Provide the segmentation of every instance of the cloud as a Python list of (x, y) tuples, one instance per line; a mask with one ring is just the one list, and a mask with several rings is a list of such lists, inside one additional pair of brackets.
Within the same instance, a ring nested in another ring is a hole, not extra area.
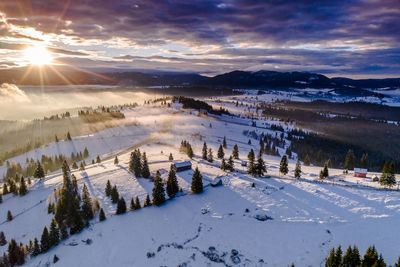
[[(400, 68), (393, 58), (397, 60), (400, 40), (400, 6), (398, 0), (350, 0), (346, 1), (328, 0), (324, 1), (308, 0), (290, 1), (226, 0), (173, 0), (169, 1), (149, 0), (119, 0), (52, 1), (42, 0), (30, 1), (29, 6), (25, 0), (1, 0), (0, 11), (4, 16), (8, 26), (13, 25), (14, 29), (30, 27), (45, 34), (58, 36), (68, 44), (92, 46), (108, 52), (108, 58), (96, 59), (87, 62), (99, 61), (107, 65), (134, 67), (153, 67), (158, 61), (163, 69), (168, 62), (171, 68), (185, 70), (189, 68), (200, 71), (224, 72), (232, 69), (264, 67), (279, 65), (283, 68), (314, 69), (342, 72), (350, 69), (354, 72), (400, 74)], [(154, 48), (156, 52), (149, 56), (143, 56), (138, 48), (134, 53), (117, 53), (112, 51), (129, 50), (130, 46)], [(74, 51), (64, 48), (52, 48), (54, 52), (70, 56), (89, 56), (84, 53)], [(170, 43), (186, 45), (188, 49), (178, 49), (174, 47), (167, 47)], [(167, 57), (165, 53), (173, 53), (180, 57)], [(26, 33), (15, 31), (13, 35), (20, 34), (26, 36)]]
[(4, 83), (0, 85), (0, 103), (4, 101), (10, 101), (19, 103), (30, 102), (30, 101), (28, 97), (25, 93), (25, 92), (18, 88), (15, 84)]

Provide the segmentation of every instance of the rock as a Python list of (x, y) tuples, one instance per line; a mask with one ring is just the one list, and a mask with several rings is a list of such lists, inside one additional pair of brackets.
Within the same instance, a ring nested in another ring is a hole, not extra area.
[(260, 214), (257, 214), (253, 217), (256, 219), (260, 221), (263, 221), (272, 220), (272, 217), (269, 216), (263, 213), (258, 213)]

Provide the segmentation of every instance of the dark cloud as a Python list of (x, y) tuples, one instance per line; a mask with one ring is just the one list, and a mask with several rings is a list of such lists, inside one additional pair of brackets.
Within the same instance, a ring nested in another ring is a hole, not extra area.
[[(347, 71), (375, 73), (385, 72), (392, 74), (400, 74), (398, 65), (400, 36), (400, 5), (398, 0), (348, 0), (344, 1), (330, 0), (267, 1), (257, 0), (169, 0), (121, 0), (117, 1), (103, 0), (71, 0), (67, 1), (27, 0), (0, 0), (0, 10), (7, 19), (7, 23), (22, 27), (29, 26), (46, 33), (62, 34), (83, 40), (98, 40), (99, 44), (103, 41), (118, 37), (130, 40), (133, 44), (145, 46), (158, 46), (174, 42), (185, 42), (188, 46), (213, 45), (220, 47), (206, 53), (182, 54), (178, 57), (170, 58), (150, 57), (115, 58), (118, 64), (118, 60), (127, 59), (151, 65), (155, 62), (175, 64), (214, 64), (220, 67), (220, 73), (231, 68), (255, 67), (267, 64), (286, 65), (298, 69), (321, 66), (320, 70), (331, 71), (335, 68), (339, 71)], [(242, 46), (252, 46), (277, 47), (274, 49), (234, 48)], [(311, 45), (312, 49), (279, 48), (281, 47), (306, 46)], [(61, 54), (74, 55), (83, 54), (67, 51)], [(170, 49), (170, 53), (181, 53), (174, 49)], [(191, 57), (204, 57), (199, 60)], [(211, 56), (220, 56), (211, 60)], [(205, 67), (194, 66), (199, 69)]]

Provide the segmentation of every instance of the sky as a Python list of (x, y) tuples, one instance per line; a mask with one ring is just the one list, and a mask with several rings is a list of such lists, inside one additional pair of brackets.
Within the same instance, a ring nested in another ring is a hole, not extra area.
[(306, 0), (289, 1), (281, 0), (262, 1), (256, 0), (172, 0), (166, 1), (158, 0), (0, 0), (0, 69), (14, 68), (36, 63), (31, 59), (36, 50), (28, 50), (29, 47), (44, 47), (48, 53), (44, 56), (36, 52), (36, 58), (51, 57), (51, 61), (45, 64), (62, 65), (94, 70), (116, 69), (153, 70), (185, 72), (193, 72), (211, 76), (235, 70), (248, 70), (305, 71), (321, 73), (331, 77), (342, 76), (355, 78), (378, 77), (400, 77), (400, 0), (326, 0), (322, 1)]

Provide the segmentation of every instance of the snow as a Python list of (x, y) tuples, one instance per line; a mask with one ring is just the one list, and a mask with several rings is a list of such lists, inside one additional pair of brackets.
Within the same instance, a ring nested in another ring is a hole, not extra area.
[[(258, 150), (258, 140), (252, 140), (253, 145), (248, 145), (248, 136), (243, 135), (244, 131), (275, 133), (261, 124), (274, 122), (257, 120), (257, 127), (249, 126), (250, 119), (200, 115), (194, 111), (180, 109), (179, 104), (168, 108), (155, 105), (147, 105), (124, 111), (126, 117), (136, 123), (108, 129), (91, 135), (78, 137), (68, 142), (54, 143), (12, 159), (23, 164), (26, 157), (40, 158), (41, 154), (52, 155), (82, 151), (87, 146), (91, 159), (99, 155), (103, 161), (99, 164), (88, 165), (85, 171), (74, 171), (80, 188), (86, 183), (92, 197), (98, 199), (106, 214), (107, 220), (99, 223), (98, 215), (80, 234), (71, 236), (48, 252), (27, 260), (27, 266), (47, 266), (56, 254), (60, 259), (55, 266), (186, 266), (219, 266), (215, 261), (231, 266), (285, 266), (293, 263), (297, 266), (320, 266), (331, 248), (340, 244), (344, 247), (356, 244), (362, 253), (371, 245), (375, 245), (388, 263), (393, 263), (400, 254), (396, 245), (400, 237), (398, 226), (400, 222), (400, 195), (396, 188), (389, 190), (383, 188), (371, 178), (377, 173), (369, 173), (367, 178), (353, 177), (353, 173), (343, 174), (343, 170), (329, 169), (330, 177), (324, 181), (317, 179), (321, 167), (302, 166), (302, 179), (293, 179), (295, 160), (289, 160), (289, 174), (285, 176), (279, 174), (279, 157), (264, 155), (269, 175), (261, 179), (249, 176), (241, 164), (251, 149)], [(196, 155), (191, 161), (194, 167), (198, 167), (203, 176), (204, 192), (198, 195), (191, 194), (190, 188), (193, 169), (176, 173), (181, 191), (176, 198), (159, 207), (150, 207), (120, 215), (115, 215), (116, 207), (104, 193), (107, 180), (116, 185), (120, 194), (128, 202), (137, 195), (143, 203), (147, 194), (151, 194), (153, 185), (150, 180), (135, 177), (128, 169), (130, 152), (137, 148), (146, 152), (152, 174), (161, 169), (161, 177), (166, 181), (171, 163), (168, 159), (169, 154), (173, 153), (174, 161), (181, 162), (189, 160), (185, 154), (178, 152), (181, 140), (189, 141)], [(5, 232), (7, 239), (13, 238), (24, 244), (35, 237), (40, 238), (44, 225), (49, 226), (52, 216), (47, 214), (47, 203), (54, 189), (62, 184), (62, 174), (58, 171), (48, 175), (44, 181), (34, 180), (26, 196), (4, 196), (0, 209), (0, 229)], [(216, 159), (216, 152), (225, 135), (228, 147), (225, 151), (225, 158), (229, 158), (234, 144), (238, 144), (241, 160), (235, 160), (235, 172), (225, 172), (220, 169), (221, 160)], [(200, 158), (203, 141), (214, 151), (214, 162), (210, 163)], [(221, 178), (224, 186), (210, 187), (209, 183)], [(7, 210), (11, 210), (15, 217), (11, 222), (5, 221)], [(120, 163), (114, 166), (113, 159), (117, 154)], [(0, 175), (5, 173), (4, 167), (0, 167)], [(7, 249), (0, 246), (1, 255)], [(233, 101), (229, 107), (234, 108)]]

